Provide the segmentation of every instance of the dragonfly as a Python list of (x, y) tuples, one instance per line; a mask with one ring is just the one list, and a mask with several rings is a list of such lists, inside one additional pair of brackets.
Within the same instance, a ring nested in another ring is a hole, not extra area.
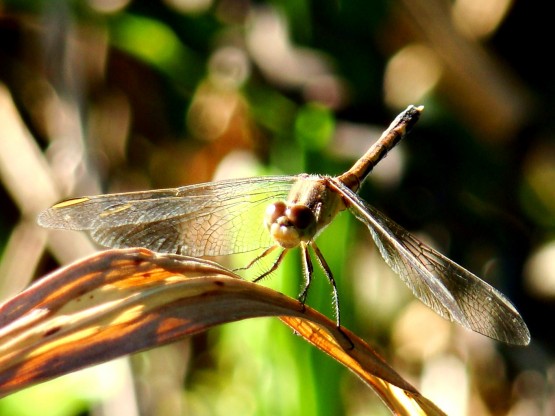
[(362, 199), (357, 193), (362, 183), (372, 170), (411, 129), (420, 117), (424, 107), (411, 105), (399, 115), (361, 158), (346, 172), (338, 176), (303, 174), (291, 176), (267, 176), (226, 180), (167, 189), (79, 197), (57, 203), (39, 215), (37, 223), (46, 228), (84, 230), (100, 245), (113, 248), (143, 247), (158, 252), (203, 257), (224, 256), (241, 253), (258, 253), (245, 269), (274, 252), (279, 254), (268, 269), (253, 281), (258, 281), (276, 270), (287, 253), (296, 247), (300, 247), (305, 284), (298, 298), (304, 307), (314, 268), (311, 256), (315, 257), (332, 286), (337, 324), (340, 328), (339, 298), (333, 274), (314, 240), (340, 211), (348, 210), (367, 227), (384, 260), (409, 288), (416, 297), (442, 317), (496, 340), (515, 345), (527, 345), (530, 341), (530, 332), (518, 311), (502, 293), (472, 273), (422, 242)]

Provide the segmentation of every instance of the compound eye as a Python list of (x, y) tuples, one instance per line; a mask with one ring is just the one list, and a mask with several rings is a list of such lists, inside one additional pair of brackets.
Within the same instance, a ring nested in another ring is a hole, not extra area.
[(295, 205), (290, 209), (289, 218), (293, 225), (298, 229), (303, 230), (309, 227), (314, 225), (316, 221), (315, 217), (313, 213), (307, 206), (301, 205)]
[(285, 203), (283, 201), (279, 201), (269, 205), (266, 210), (265, 217), (265, 221), (268, 226), (276, 222), (280, 217), (284, 216), (287, 208)]

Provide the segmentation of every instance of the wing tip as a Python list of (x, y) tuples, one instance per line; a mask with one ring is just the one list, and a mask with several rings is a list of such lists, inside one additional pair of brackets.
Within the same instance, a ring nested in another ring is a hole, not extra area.
[(51, 212), (52, 208), (43, 211), (38, 215), (37, 220), (37, 224), (42, 227), (47, 228), (52, 228), (52, 216)]
[[(514, 328), (512, 332), (513, 336), (505, 342), (512, 345), (518, 346), (522, 346), (524, 347), (529, 345), (531, 341), (531, 335), (529, 330), (526, 324), (520, 315), (517, 317), (513, 318)], [(519, 334), (516, 336), (513, 334)]]

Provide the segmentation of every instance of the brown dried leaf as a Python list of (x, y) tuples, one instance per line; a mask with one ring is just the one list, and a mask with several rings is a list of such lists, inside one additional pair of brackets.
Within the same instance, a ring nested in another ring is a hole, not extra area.
[(304, 308), (297, 301), (265, 287), (246, 281), (213, 262), (181, 256), (155, 253), (145, 249), (107, 250), (61, 269), (42, 279), (0, 307), (0, 397), (40, 382), (124, 355), (169, 343), (220, 324), (252, 317), (278, 316), (304, 338), (349, 368), (376, 391), (392, 411), (398, 414), (442, 414), (434, 405), (425, 399), (403, 379), (361, 339), (344, 329), (338, 330), (334, 322), (308, 307)]

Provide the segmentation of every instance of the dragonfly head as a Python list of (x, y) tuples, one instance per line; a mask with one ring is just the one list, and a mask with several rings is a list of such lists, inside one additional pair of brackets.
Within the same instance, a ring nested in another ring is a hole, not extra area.
[(264, 222), (272, 237), (278, 244), (285, 248), (293, 248), (297, 246), (302, 242), (308, 242), (314, 237), (316, 230), (317, 222), (314, 214), (306, 205), (296, 205), (288, 206), (285, 202), (281, 201), (269, 205), (265, 214)]

